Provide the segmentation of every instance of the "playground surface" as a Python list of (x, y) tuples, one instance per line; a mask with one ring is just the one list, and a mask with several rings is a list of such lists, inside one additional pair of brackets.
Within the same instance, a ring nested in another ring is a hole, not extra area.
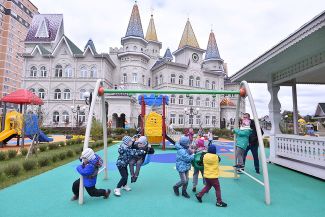
[[(127, 217), (131, 216), (152, 217), (180, 216), (193, 217), (203, 216), (208, 217), (212, 216), (225, 217), (237, 216), (244, 217), (258, 216), (269, 217), (303, 217), (307, 216), (316, 217), (324, 216), (325, 210), (325, 183), (321, 180), (292, 171), (276, 165), (268, 164), (270, 180), (271, 196), (271, 205), (267, 206), (264, 202), (264, 188), (243, 174), (237, 181), (233, 177), (233, 170), (232, 147), (228, 144), (219, 144), (218, 150), (222, 158), (222, 176), (220, 180), (223, 200), (228, 203), (228, 208), (220, 208), (215, 206), (215, 194), (213, 189), (204, 196), (202, 204), (198, 203), (192, 191), (191, 193), (192, 183), (191, 177), (188, 189), (191, 199), (175, 196), (173, 192), (172, 187), (179, 177), (175, 167), (175, 150), (157, 150), (150, 163), (142, 168), (139, 179), (136, 183), (129, 184), (133, 190), (129, 192), (122, 191), (122, 196), (118, 198), (112, 194), (109, 199), (105, 200), (101, 198), (91, 198), (85, 192), (85, 203), (81, 206), (76, 202), (69, 201), (72, 196), (71, 187), (73, 181), (79, 177), (74, 168), (79, 164), (77, 160), (65, 165), (7, 188), (0, 191), (0, 201), (1, 207), (0, 216), (13, 217), (29, 216), (38, 217), (50, 217), (111, 216)], [(108, 148), (109, 170), (109, 180), (102, 180), (103, 174), (98, 177), (97, 187), (114, 189), (120, 177), (115, 165), (118, 144)], [(262, 175), (255, 175), (251, 158), (249, 158), (245, 170), (257, 177), (262, 178)], [(198, 189), (202, 188), (202, 182), (200, 178)], [(100, 150), (99, 155), (104, 154)]]

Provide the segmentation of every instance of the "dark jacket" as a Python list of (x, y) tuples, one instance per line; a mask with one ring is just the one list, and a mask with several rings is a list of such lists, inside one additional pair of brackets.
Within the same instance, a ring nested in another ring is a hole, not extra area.
[[(256, 127), (254, 120), (251, 120), (250, 125), (251, 130), (252, 128), (252, 132), (249, 137), (249, 144), (252, 145), (258, 145), (258, 138), (257, 134)], [(262, 136), (264, 133), (264, 132), (261, 127)]]
[(132, 156), (140, 156), (146, 153), (146, 152), (142, 150), (138, 150), (130, 148), (127, 146), (123, 144), (122, 143), (118, 149), (119, 156), (117, 160), (116, 165), (119, 167), (127, 167)]

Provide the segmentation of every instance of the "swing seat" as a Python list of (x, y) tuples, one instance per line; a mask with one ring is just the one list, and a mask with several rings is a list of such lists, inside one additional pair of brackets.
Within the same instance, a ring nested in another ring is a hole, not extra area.
[(145, 157), (144, 162), (143, 161), (142, 166), (144, 166), (148, 164), (149, 162), (150, 164), (151, 158), (151, 154), (147, 154)]

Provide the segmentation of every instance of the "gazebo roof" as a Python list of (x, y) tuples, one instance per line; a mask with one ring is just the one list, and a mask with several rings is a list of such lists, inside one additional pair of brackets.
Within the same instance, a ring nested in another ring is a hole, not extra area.
[(38, 105), (42, 105), (44, 104), (42, 100), (32, 92), (25, 89), (19, 89), (3, 97), (0, 101), (2, 102), (18, 104), (25, 104)]
[(236, 73), (230, 78), (232, 82), (245, 80), (249, 82), (258, 83), (265, 83), (272, 79), (272, 83), (285, 85), (290, 83), (294, 78), (298, 84), (325, 84), (325, 78), (324, 74), (325, 68), (325, 11), (324, 11), (312, 19), (286, 38), (260, 56)]

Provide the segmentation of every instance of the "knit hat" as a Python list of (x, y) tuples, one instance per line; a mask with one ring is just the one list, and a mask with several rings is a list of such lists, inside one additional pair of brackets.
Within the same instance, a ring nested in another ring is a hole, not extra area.
[(190, 142), (189, 137), (185, 136), (181, 136), (180, 141), (179, 139), (179, 143), (182, 147), (187, 148), (188, 148)]
[(147, 140), (146, 136), (142, 136), (136, 141), (139, 143), (141, 143), (146, 145), (147, 144)]
[(208, 148), (208, 153), (215, 154), (216, 154), (216, 146), (214, 145), (210, 145)]
[(87, 148), (84, 150), (83, 151), (81, 155), (81, 159), (86, 159), (90, 161), (90, 160), (94, 160), (96, 157), (94, 152), (91, 148)]
[(130, 141), (132, 141), (132, 138), (129, 136), (124, 136), (122, 139), (123, 144), (128, 146)]
[(197, 144), (196, 144), (198, 148), (205, 148), (204, 141), (205, 140), (201, 138), (197, 140)]

